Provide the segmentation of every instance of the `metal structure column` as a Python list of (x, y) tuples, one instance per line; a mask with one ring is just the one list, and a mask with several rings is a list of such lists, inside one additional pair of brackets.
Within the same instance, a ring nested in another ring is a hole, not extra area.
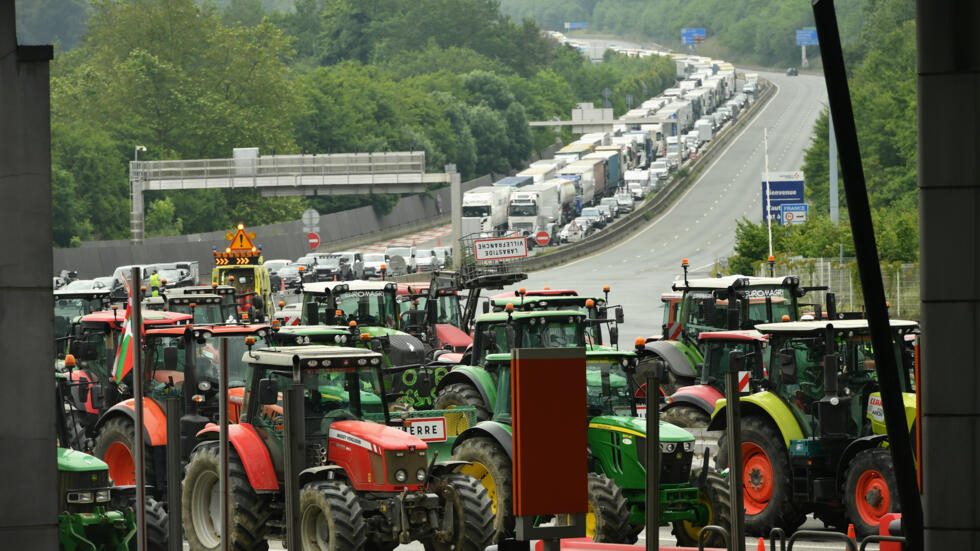
[(925, 549), (980, 549), (980, 475), (975, 467), (980, 460), (980, 306), (980, 186), (978, 112), (980, 101), (980, 35), (975, 31), (980, 22), (980, 7), (975, 0), (950, 0), (942, 2), (917, 0), (918, 128), (922, 348), (921, 415), (922, 428), (921, 457)]
[(6, 237), (3, 265), (0, 269), (0, 329), (7, 338), (0, 341), (0, 370), (7, 384), (0, 386), (0, 402), (19, 414), (0, 427), (0, 442), (8, 452), (0, 458), (0, 469), (4, 474), (3, 513), (0, 517), (0, 549), (54, 549), (58, 546), (57, 513), (57, 468), (55, 448), (55, 397), (51, 367), (54, 363), (51, 281), (53, 271), (51, 249), (52, 240), (49, 75), (50, 46), (18, 46), (16, 37), (14, 0), (0, 0), (0, 195), (8, 199), (0, 206), (0, 229)]

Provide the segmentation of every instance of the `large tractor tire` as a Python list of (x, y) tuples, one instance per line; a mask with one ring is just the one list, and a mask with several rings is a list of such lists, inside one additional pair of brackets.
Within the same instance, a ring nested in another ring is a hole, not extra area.
[[(107, 463), (109, 470), (109, 475), (114, 485), (122, 486), (127, 485), (134, 485), (136, 481), (135, 464), (135, 424), (129, 417), (120, 416), (107, 419), (96, 437), (93, 454)], [(154, 486), (156, 481), (152, 448), (146, 441), (144, 454), (145, 468), (144, 482), (146, 486)]]
[(660, 417), (661, 420), (683, 428), (705, 428), (710, 422), (710, 415), (698, 408), (684, 404), (673, 406), (661, 412)]
[(460, 473), (473, 477), (483, 486), (491, 503), (491, 509), (494, 515), (494, 542), (498, 543), (513, 534), (515, 523), (513, 512), (513, 489), (512, 466), (509, 457), (496, 441), (486, 437), (475, 437), (466, 440), (458, 445), (453, 454), (453, 460), (468, 461), (470, 465), (459, 468)]
[(890, 452), (885, 448), (872, 448), (858, 453), (851, 461), (847, 467), (844, 490), (844, 500), (850, 522), (854, 525), (856, 534), (859, 539), (869, 535), (878, 533), (879, 520), (884, 514), (900, 512), (897, 484)]
[[(707, 507), (709, 515), (706, 523), (694, 523), (687, 521), (677, 521), (673, 523), (673, 531), (679, 547), (697, 547), (699, 535), (703, 527), (709, 525), (716, 525), (722, 527), (729, 533), (731, 532), (731, 496), (727, 479), (715, 473), (709, 472), (706, 479), (706, 486), (699, 491), (699, 502)], [(724, 537), (713, 531), (706, 534), (704, 542), (705, 547), (711, 547), (722, 548), (726, 547)], [(700, 475), (696, 473), (692, 475), (692, 480), (696, 480)]]
[[(636, 543), (638, 532), (629, 522), (630, 511), (628, 503), (621, 490), (614, 481), (601, 474), (589, 473), (588, 480), (588, 509), (585, 520), (586, 528), (586, 536), (597, 542), (627, 544)], [(556, 525), (567, 525), (570, 521), (569, 515), (559, 515), (556, 519)]]
[(492, 544), (495, 534), (494, 522), (495, 518), (489, 497), (481, 483), (471, 476), (459, 473), (454, 473), (446, 476), (445, 481), (452, 488), (453, 510), (453, 537), (451, 542), (444, 543), (433, 540), (422, 541), (425, 551), (482, 551)]
[(349, 486), (337, 481), (315, 481), (305, 485), (300, 491), (300, 512), (301, 516), (300, 539), (300, 551), (355, 551), (365, 548), (367, 536), (367, 528), (357, 496)]
[[(788, 533), (797, 529), (805, 520), (805, 516), (792, 500), (791, 471), (788, 452), (780, 434), (770, 422), (758, 416), (742, 417), (741, 435), (742, 439), (742, 466), (743, 504), (746, 512), (745, 527), (748, 534), (758, 536), (767, 536), (773, 527), (780, 527)], [(719, 452), (715, 462), (721, 470), (729, 466), (727, 454), (727, 432), (719, 439)]]
[(149, 496), (147, 498), (145, 509), (147, 532), (147, 548), (151, 551), (168, 551), (168, 535), (169, 531), (168, 518), (168, 514), (162, 503)]
[[(182, 498), (182, 519), (185, 537), (192, 551), (209, 551), (219, 549), (221, 542), (219, 507), (219, 451), (217, 442), (207, 442), (196, 447), (192, 453), (183, 479)], [(236, 451), (232, 447), (229, 451), (230, 525), (230, 547), (239, 551), (263, 551), (268, 549), (266, 538), (268, 530), (267, 522), (271, 515), (269, 496), (257, 494), (251, 487), (243, 465)]]
[(477, 422), (485, 421), (490, 419), (492, 415), (492, 409), (489, 404), (485, 403), (479, 391), (472, 385), (465, 383), (454, 383), (448, 385), (441, 390), (436, 398), (434, 409), (451, 409), (454, 407), (465, 407), (470, 406), (476, 408)]

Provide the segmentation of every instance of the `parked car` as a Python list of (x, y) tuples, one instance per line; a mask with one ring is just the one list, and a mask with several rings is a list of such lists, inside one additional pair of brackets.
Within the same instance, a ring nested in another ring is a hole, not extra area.
[(267, 268), (271, 274), (275, 274), (283, 267), (288, 265), (293, 264), (293, 261), (288, 259), (273, 259), (264, 261), (264, 264)]
[(361, 252), (357, 251), (343, 251), (332, 253), (332, 255), (340, 258), (342, 263), (346, 263), (349, 269), (350, 277), (345, 279), (363, 279), (363, 256)]
[(607, 218), (598, 207), (588, 207), (582, 209), (581, 216), (589, 219), (589, 220), (593, 228), (599, 229), (604, 228), (607, 222)]
[(608, 212), (604, 212), (607, 218), (611, 220), (615, 218), (619, 215), (619, 207), (617, 199), (614, 197), (606, 197), (601, 200), (598, 206), (600, 209), (604, 207), (608, 209)]
[(621, 214), (629, 212), (633, 210), (634, 206), (634, 196), (628, 191), (620, 192), (615, 195), (615, 199), (617, 200), (618, 204), (619, 211)]
[(364, 257), (363, 279), (369, 279), (381, 277), (381, 267), (384, 265), (387, 271), (390, 263), (390, 257), (384, 253), (365, 253), (363, 259)]
[(562, 243), (573, 243), (584, 239), (590, 232), (590, 222), (582, 217), (579, 217), (565, 225), (559, 233), (559, 241)]
[(280, 280), (282, 290), (289, 290), (298, 288), (301, 283), (301, 274), (299, 270), (301, 264), (295, 263), (291, 263), (281, 267), (276, 272), (276, 273)]
[(439, 260), (432, 249), (418, 249), (415, 256), (416, 264), (416, 271), (433, 271), (439, 269)]
[[(390, 246), (386, 248), (385, 253), (390, 259), (395, 266), (389, 266), (390, 275), (398, 275), (404, 273), (414, 273), (416, 270), (416, 248), (413, 246)], [(401, 261), (404, 265), (404, 268), (399, 268), (399, 262), (395, 259), (400, 256)]]
[(440, 268), (446, 268), (452, 265), (452, 255), (453, 251), (451, 246), (436, 246), (433, 250), (436, 255), (440, 260)]
[(797, 68), (793, 67), (789, 67), (786, 72), (787, 77), (788, 76), (798, 76), (798, 72)]

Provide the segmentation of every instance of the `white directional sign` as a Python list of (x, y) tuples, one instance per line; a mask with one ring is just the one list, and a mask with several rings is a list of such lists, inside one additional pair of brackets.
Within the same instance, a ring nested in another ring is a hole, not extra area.
[(528, 255), (527, 246), (527, 239), (523, 237), (506, 237), (502, 238), (495, 238), (479, 239), (474, 241), (475, 253), (475, 259), (479, 261), (494, 260), (499, 260), (524, 257)]
[(301, 218), (304, 226), (307, 227), (313, 227), (319, 224), (320, 215), (316, 210), (312, 209), (306, 209), (303, 213)]

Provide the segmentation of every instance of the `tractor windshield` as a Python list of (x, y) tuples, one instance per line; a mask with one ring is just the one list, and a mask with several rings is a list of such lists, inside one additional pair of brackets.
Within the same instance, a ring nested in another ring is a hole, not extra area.
[(192, 308), (190, 303), (173, 303), (169, 305), (170, 310), (177, 313), (181, 313), (193, 315), (193, 324), (219, 324), (224, 323), (226, 317), (223, 317), (222, 306), (220, 303), (212, 303), (207, 303), (195, 304)]
[(543, 318), (526, 319), (522, 325), (520, 348), (533, 348), (576, 347), (584, 346), (584, 335), (581, 324), (555, 317)]
[(336, 297), (336, 309), (342, 311), (347, 320), (357, 321), (360, 326), (376, 326), (395, 327), (397, 306), (392, 293), (382, 290), (362, 290), (345, 292)]
[(626, 373), (620, 361), (630, 361), (625, 357), (598, 357), (588, 356), (586, 367), (587, 405), (589, 418), (604, 415), (631, 415), (632, 394)]
[(745, 366), (743, 370), (749, 373), (752, 380), (760, 380), (765, 377), (765, 362), (762, 356), (761, 348), (756, 341), (710, 341), (707, 345), (707, 352), (704, 356), (705, 360), (705, 367), (700, 375), (702, 384), (712, 385), (719, 384), (724, 385), (724, 376), (729, 370), (729, 352), (734, 351), (745, 353)]
[[(452, 294), (442, 294), (437, 297), (437, 318), (435, 323), (440, 324), (449, 324), (461, 328), (462, 323), (460, 307), (458, 295)], [(425, 295), (418, 296), (418, 308), (424, 311), (428, 299)], [(412, 304), (410, 301), (400, 303), (400, 312), (404, 312), (410, 309)]]
[[(762, 323), (782, 321), (783, 316), (788, 316), (790, 320), (796, 320), (796, 300), (790, 288), (778, 286), (758, 286), (739, 290), (739, 328), (750, 328)], [(726, 329), (727, 325), (729, 302), (728, 289), (720, 289), (708, 290), (688, 290), (683, 296), (682, 317), (685, 326), (683, 331), (693, 338), (703, 331)]]

